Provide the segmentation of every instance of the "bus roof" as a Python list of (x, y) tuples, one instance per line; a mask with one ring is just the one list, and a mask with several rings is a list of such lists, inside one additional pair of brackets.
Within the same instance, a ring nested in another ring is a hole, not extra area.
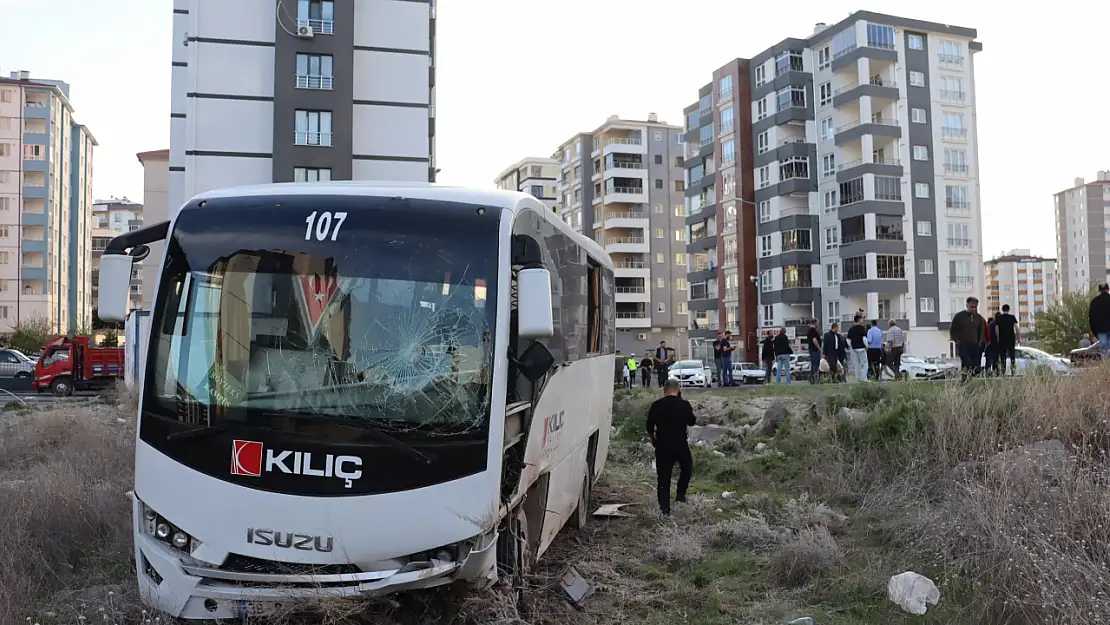
[(189, 200), (188, 205), (201, 200), (234, 197), (249, 197), (279, 195), (356, 195), (412, 198), (445, 201), (496, 207), (516, 213), (527, 207), (536, 208), (551, 223), (565, 234), (570, 235), (596, 259), (609, 268), (613, 268), (611, 259), (606, 251), (595, 241), (574, 230), (571, 226), (532, 196), (522, 192), (497, 189), (485, 189), (414, 182), (330, 181), (332, 182), (274, 183), (225, 188), (200, 193)]

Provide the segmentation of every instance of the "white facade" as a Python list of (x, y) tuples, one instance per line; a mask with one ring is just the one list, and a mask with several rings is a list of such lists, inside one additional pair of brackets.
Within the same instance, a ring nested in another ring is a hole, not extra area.
[[(276, 3), (272, 0), (173, 0), (173, 31), (169, 203), (171, 217), (186, 200), (204, 191), (247, 184), (293, 181), (297, 172), (311, 170), (310, 179), (427, 181), (434, 176), (434, 0), (288, 0)], [(294, 138), (295, 111), (327, 111), (331, 122), (317, 132), (327, 140), (305, 145)], [(299, 74), (301, 57), (328, 57), (328, 67)], [(298, 25), (308, 26), (316, 33), (311, 39), (295, 35)]]
[[(169, 219), (169, 206), (168, 202), (169, 188), (169, 150), (158, 150), (136, 154), (144, 169), (144, 193), (143, 200), (145, 225), (152, 225)], [(142, 264), (141, 279), (146, 288), (141, 290), (141, 309), (151, 311), (165, 242), (159, 241), (148, 244), (151, 251), (147, 261)]]
[(1054, 195), (1054, 213), (1056, 222), (1057, 272), (1057, 297), (1069, 292), (1086, 293), (1092, 285), (1110, 278), (1110, 171), (1099, 171), (1094, 181), (1088, 183), (1082, 178), (1076, 178), (1072, 187)]
[(1029, 249), (1014, 249), (997, 258), (984, 262), (985, 301), (980, 307), (988, 316), (1001, 311), (1002, 305), (1010, 305), (1010, 313), (1018, 318), (1021, 332), (1025, 334), (1035, 330), (1036, 315), (1057, 302), (1056, 259), (1034, 256)]
[(557, 200), (558, 188), (559, 163), (555, 159), (539, 157), (528, 157), (517, 162), (503, 171), (494, 182), (500, 189), (529, 193), (541, 201), (553, 211), (558, 212)]

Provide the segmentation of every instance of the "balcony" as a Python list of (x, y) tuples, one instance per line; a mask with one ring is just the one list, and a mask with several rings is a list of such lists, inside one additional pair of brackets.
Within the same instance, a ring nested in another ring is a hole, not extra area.
[(645, 310), (640, 310), (636, 311), (618, 311), (615, 313), (616, 317), (616, 328), (629, 328), (646, 327), (650, 325), (650, 320), (649, 313)]
[(641, 204), (649, 202), (644, 186), (632, 186), (612, 185), (605, 188), (604, 199), (604, 203), (624, 203)]
[(306, 26), (312, 29), (315, 34), (325, 34), (329, 35), (334, 34), (334, 20), (310, 19), (299, 19), (297, 23), (299, 27)]
[(843, 182), (860, 177), (864, 174), (899, 177), (903, 176), (903, 166), (899, 159), (884, 158), (878, 161), (865, 162), (862, 158), (838, 165), (836, 175), (837, 182)]
[(614, 259), (614, 278), (625, 278), (640, 279), (646, 281), (650, 278), (650, 270), (644, 261)]
[(889, 102), (896, 102), (900, 97), (897, 83), (890, 81), (883, 81), (879, 80), (864, 84), (849, 84), (834, 91), (833, 106), (838, 108), (857, 103), (862, 96), (869, 96), (873, 99), (885, 100)]
[(605, 211), (603, 219), (603, 226), (605, 229), (614, 228), (635, 228), (640, 229), (648, 227), (648, 217), (646, 213), (641, 211), (619, 212), (615, 212)]
[(957, 164), (945, 163), (944, 168), (945, 174), (949, 176), (964, 177), (968, 176), (969, 168), (966, 164)]
[(300, 89), (325, 90), (332, 90), (334, 77), (329, 76), (297, 74), (295, 77), (295, 88)]
[(614, 286), (615, 296), (615, 301), (619, 303), (623, 302), (634, 303), (641, 302), (645, 303), (650, 302), (650, 297), (645, 286)]
[(620, 253), (640, 253), (645, 254), (649, 252), (649, 246), (645, 238), (641, 236), (629, 236), (623, 237), (615, 236), (605, 237), (605, 248), (607, 252), (611, 254)]
[(898, 120), (889, 118), (872, 118), (872, 119), (853, 122), (837, 128), (834, 140), (835, 145), (839, 147), (858, 141), (863, 135), (867, 134), (895, 139), (901, 138), (902, 132)]
[(970, 250), (972, 242), (970, 238), (949, 237), (947, 240), (949, 250), (963, 251), (964, 250)]
[(964, 62), (964, 58), (962, 55), (946, 54), (942, 53), (937, 55), (939, 64), (943, 66), (954, 68), (963, 66)]
[(946, 213), (951, 216), (968, 217), (971, 215), (970, 203), (965, 201), (956, 201), (950, 200), (946, 202)]
[(604, 143), (603, 154), (637, 154), (642, 155), (646, 154), (646, 149), (640, 137), (609, 137)]
[(974, 278), (963, 276), (950, 276), (949, 282), (951, 290), (969, 291), (973, 289), (974, 283)]
[(23, 159), (26, 161), (46, 161), (47, 148), (45, 145), (30, 144), (23, 146)]
[[(898, 54), (894, 46), (872, 42), (865, 46), (852, 45), (837, 52), (831, 60), (831, 68), (833, 72), (849, 71), (853, 72), (857, 71), (858, 59), (867, 58), (873, 61), (884, 62), (892, 64), (898, 60)], [(871, 65), (873, 69), (880, 64), (872, 62)]]
[(294, 141), (295, 145), (304, 146), (310, 146), (331, 147), (332, 143), (332, 132), (304, 131), (295, 131), (295, 136)]
[(946, 102), (962, 104), (966, 102), (966, 92), (959, 90), (946, 90), (942, 89), (939, 93), (941, 100)]
[(941, 128), (942, 139), (947, 141), (964, 142), (966, 141), (968, 132), (966, 128), (958, 127), (949, 127), (945, 126)]

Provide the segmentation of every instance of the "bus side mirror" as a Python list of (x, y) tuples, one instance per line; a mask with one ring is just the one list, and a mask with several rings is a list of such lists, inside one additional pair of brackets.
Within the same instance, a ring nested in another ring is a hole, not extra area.
[(517, 293), (518, 333), (521, 338), (546, 338), (554, 335), (550, 274), (547, 269), (541, 267), (520, 269), (517, 276)]
[(97, 315), (102, 321), (113, 322), (124, 321), (127, 317), (133, 257), (126, 254), (105, 252), (101, 257), (99, 271), (99, 282), (97, 308)]

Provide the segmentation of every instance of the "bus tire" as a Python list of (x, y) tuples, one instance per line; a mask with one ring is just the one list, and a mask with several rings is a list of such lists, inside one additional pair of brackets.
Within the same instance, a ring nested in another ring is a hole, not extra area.
[(592, 504), (592, 481), (591, 477), (592, 471), (588, 466), (588, 472), (584, 479), (577, 506), (574, 520), (576, 529), (585, 529), (589, 521)]
[(73, 395), (73, 382), (68, 378), (64, 377), (60, 377), (53, 380), (50, 387), (52, 392), (55, 397), (67, 397)]

